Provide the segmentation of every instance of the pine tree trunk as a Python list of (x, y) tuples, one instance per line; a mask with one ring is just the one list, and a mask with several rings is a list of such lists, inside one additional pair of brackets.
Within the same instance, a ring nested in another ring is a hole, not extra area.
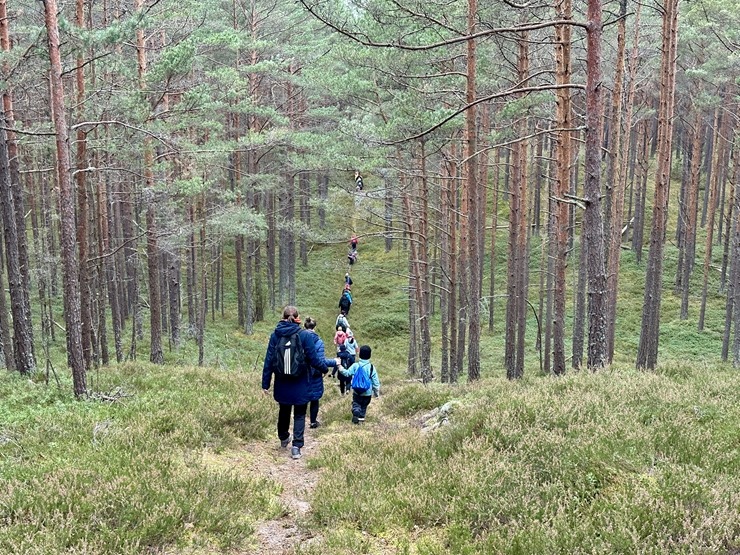
[(607, 268), (607, 285), (606, 348), (606, 355), (608, 364), (613, 360), (617, 311), (617, 293), (618, 287), (624, 210), (625, 184), (623, 178), (622, 151), (624, 151), (622, 125), (624, 61), (626, 46), (626, 32), (627, 0), (620, 0), (620, 11), (618, 24), (617, 55), (612, 106), (611, 135), (612, 139), (609, 157), (609, 174), (606, 185), (612, 188), (609, 222), (609, 238)]
[[(482, 195), (480, 189), (485, 186), (478, 183), (478, 161), (475, 154), (477, 149), (476, 116), (477, 111), (474, 102), (476, 98), (476, 40), (467, 40), (466, 101), (469, 107), (465, 113), (465, 130), (463, 155), (466, 161), (464, 165), (464, 175), (465, 183), (463, 193), (466, 197), (463, 207), (463, 218), (467, 215), (467, 227), (464, 226), (463, 231), (468, 241), (468, 251), (460, 258), (463, 264), (467, 261), (466, 278), (461, 281), (466, 290), (461, 290), (461, 295), (465, 304), (464, 315), (468, 317), (469, 332), (468, 355), (468, 382), (480, 379), (480, 280), (481, 274), (480, 245), (481, 239), (479, 219), (479, 212)], [(477, 18), (477, 0), (468, 0), (467, 27), (469, 34), (475, 33)], [(461, 250), (465, 248), (465, 243), (461, 241)], [(460, 331), (465, 330), (461, 324)]]
[(68, 363), (72, 370), (74, 392), (77, 397), (85, 395), (87, 391), (86, 374), (82, 349), (82, 337), (80, 307), (79, 266), (75, 248), (75, 224), (74, 201), (70, 172), (69, 138), (64, 99), (58, 22), (57, 17), (58, 10), (56, 0), (46, 0), (44, 4), (45, 18), (49, 49), (51, 82), (51, 100), (56, 136), (57, 167), (59, 183), (59, 200), (64, 296), (64, 310), (67, 339), (67, 353)]
[(678, 26), (678, 10), (679, 0), (665, 0), (663, 16), (661, 78), (660, 96), (658, 154), (650, 247), (646, 280), (641, 332), (636, 364), (638, 368), (654, 369), (657, 363), (660, 317), (662, 270), (667, 205), (671, 163), (671, 147), (675, 86), (676, 54)]
[(180, 346), (180, 282), (181, 264), (179, 250), (175, 250), (169, 257), (168, 276), (168, 296), (170, 331), (170, 341), (173, 349), (177, 350)]
[(5, 129), (8, 125), (3, 113), (0, 117), (0, 180), (0, 203), (2, 207), (2, 217), (4, 233), (8, 281), (11, 305), (13, 332), (13, 352), (15, 368), (23, 375), (29, 374), (35, 370), (35, 360), (33, 351), (32, 322), (26, 318), (24, 289), (18, 245), (18, 237), (25, 230), (18, 230), (16, 226), (13, 191), (11, 184), (11, 175), (9, 163), (7, 133)]
[(451, 196), (452, 178), (449, 174), (449, 163), (443, 157), (440, 170), (440, 206), (439, 215), (440, 251), (439, 264), (441, 269), (440, 276), (440, 305), (441, 335), (441, 360), (440, 379), (442, 383), (449, 383), (450, 379), (449, 372), (449, 325), (450, 321), (449, 314), (449, 282), (447, 273), (450, 263), (450, 242), (451, 208), (450, 204)]
[(123, 275), (116, 269), (116, 261), (113, 251), (114, 241), (111, 233), (116, 229), (114, 218), (112, 187), (107, 177), (105, 181), (106, 211), (105, 219), (107, 224), (106, 231), (103, 236), (105, 259), (105, 270), (108, 289), (108, 298), (111, 309), (111, 322), (114, 335), (114, 344), (117, 363), (123, 362), (123, 340), (122, 336), (123, 320), (119, 292), (120, 280), (118, 276)]
[[(557, 166), (553, 189), (555, 200), (551, 203), (553, 212), (551, 218), (550, 228), (552, 235), (551, 242), (552, 246), (548, 266), (552, 273), (552, 337), (553, 341), (552, 362), (552, 371), (557, 375), (565, 373), (565, 322), (566, 300), (566, 263), (568, 236), (568, 205), (565, 201), (570, 188), (571, 162), (571, 134), (569, 130), (573, 125), (571, 103), (571, 93), (569, 89), (562, 88), (557, 90), (556, 125), (562, 130), (557, 133), (556, 156)], [(556, 74), (556, 83), (561, 86), (571, 82), (571, 25), (558, 25), (555, 30)], [(564, 21), (572, 18), (572, 0), (565, 0), (556, 4), (557, 18)], [(549, 370), (549, 364), (544, 367)]]
[(187, 252), (187, 259), (186, 282), (187, 298), (189, 333), (193, 334), (196, 329), (197, 318), (196, 311), (197, 304), (196, 297), (196, 253), (195, 230), (195, 210), (192, 200), (188, 207), (188, 213), (190, 228), (189, 238)]
[[(516, 351), (516, 361), (513, 378), (521, 379), (524, 375), (526, 320), (529, 279), (529, 219), (527, 215), (529, 203), (528, 198), (528, 157), (529, 143), (527, 138), (519, 141), (518, 168), (513, 168), (518, 172), (516, 184), (521, 208), (518, 220), (519, 229), (517, 235), (516, 255), (517, 259), (517, 291), (516, 322), (517, 326)], [(519, 44), (518, 75), (521, 83), (529, 77), (529, 40), (528, 33), (523, 32)], [(524, 137), (528, 134), (529, 128), (528, 118), (522, 118), (519, 127), (519, 136)]]
[(304, 227), (302, 228), (299, 245), (300, 253), (301, 263), (304, 268), (308, 268), (308, 251), (307, 232), (310, 227), (310, 211), (309, 207), (310, 197), (310, 183), (309, 174), (306, 170), (298, 173), (299, 187), (299, 204), (300, 220)]
[(489, 300), (488, 329), (489, 333), (493, 333), (494, 329), (494, 320), (495, 298), (496, 289), (495, 288), (496, 262), (496, 244), (498, 221), (498, 209), (499, 195), (498, 191), (500, 184), (500, 168), (501, 148), (496, 149), (496, 159), (494, 173), (493, 204), (491, 218), (491, 227), (492, 231), (491, 235), (490, 258), (490, 277)]
[(384, 197), (384, 213), (385, 235), (385, 251), (386, 253), (391, 251), (393, 247), (393, 221), (394, 199), (394, 192), (391, 186), (388, 174), (385, 172), (383, 179), (385, 192)]
[(586, 249), (588, 293), (588, 323), (587, 368), (594, 370), (602, 367), (607, 363), (606, 310), (606, 268), (605, 263), (603, 217), (601, 205), (601, 122), (603, 110), (601, 74), (602, 8), (600, 0), (588, 0), (587, 25), (586, 125), (585, 156), (585, 172), (584, 195), (586, 203), (583, 219), (583, 241), (582, 246)]
[(204, 362), (204, 341), (206, 317), (208, 310), (207, 289), (208, 285), (207, 274), (206, 243), (206, 221), (204, 211), (204, 201), (202, 198), (198, 201), (197, 216), (197, 220), (200, 224), (199, 258), (200, 268), (200, 302), (198, 307), (197, 330), (196, 334), (198, 347), (198, 366), (203, 366)]
[[(25, 368), (35, 368), (35, 360), (33, 334), (32, 315), (30, 305), (30, 267), (27, 243), (25, 217), (26, 213), (23, 191), (20, 180), (19, 159), (14, 124), (13, 104), (10, 89), (5, 89), (2, 94), (3, 100), (3, 116), (4, 126), (7, 130), (4, 140), (8, 158), (9, 183), (11, 190), (13, 217), (14, 221), (13, 226), (17, 232), (17, 256), (22, 298), (21, 305), (23, 325), (30, 344), (29, 358), (23, 365), (16, 359), (17, 369), (23, 373)], [(11, 48), (6, 1), (0, 0), (0, 46), (4, 52), (10, 52)], [(11, 310), (16, 311), (12, 306), (13, 302), (11, 297)], [(8, 260), (12, 253), (8, 252)]]
[(431, 355), (432, 339), (430, 329), (430, 271), (428, 247), (429, 242), (428, 219), (428, 206), (429, 192), (426, 165), (426, 154), (422, 140), (420, 151), (420, 176), (418, 180), (419, 190), (417, 196), (421, 205), (418, 217), (414, 219), (419, 222), (419, 231), (417, 235), (411, 237), (411, 244), (415, 246), (414, 258), (417, 262), (416, 267), (417, 305), (419, 314), (420, 364), (420, 371), (423, 383), (429, 383), (433, 378), (433, 372), (431, 366)]
[(10, 333), (11, 321), (7, 306), (7, 302), (5, 294), (4, 280), (3, 276), (5, 265), (4, 247), (3, 246), (4, 240), (0, 240), (0, 347), (2, 350), (2, 363), (7, 370), (12, 371), (16, 370), (14, 353), (13, 352), (13, 345)]
[(459, 208), (458, 193), (458, 173), (457, 150), (454, 141), (450, 148), (450, 178), (448, 190), (449, 197), (448, 201), (451, 212), (450, 224), (449, 265), (447, 272), (449, 279), (449, 300), (448, 304), (449, 312), (448, 320), (449, 324), (449, 383), (457, 383), (460, 367), (458, 363), (458, 307), (457, 298), (458, 268), (457, 260), (458, 244), (457, 238), (458, 234)]
[(698, 331), (704, 330), (710, 264), (712, 259), (713, 239), (717, 201), (717, 190), (718, 184), (717, 177), (718, 173), (719, 153), (721, 151), (720, 138), (720, 107), (716, 106), (714, 118), (713, 158), (711, 168), (712, 179), (710, 185), (708, 204), (707, 224), (703, 272), (703, 282), (701, 302), (698, 324)]
[(684, 231), (684, 259), (682, 267), (681, 288), (681, 301), (680, 318), (685, 321), (688, 317), (690, 282), (695, 262), (698, 200), (702, 150), (701, 146), (702, 124), (702, 115), (700, 109), (696, 108), (696, 114), (693, 131), (693, 137), (691, 149), (690, 174), (687, 186), (686, 205), (686, 213)]

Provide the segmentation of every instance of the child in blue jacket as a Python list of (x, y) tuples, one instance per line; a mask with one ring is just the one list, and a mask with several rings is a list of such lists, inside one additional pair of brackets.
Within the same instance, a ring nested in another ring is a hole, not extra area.
[(359, 351), (359, 361), (355, 363), (347, 369), (340, 368), (339, 373), (352, 379), (357, 371), (363, 371), (368, 373), (372, 386), (371, 388), (364, 392), (359, 393), (353, 389), (352, 418), (353, 424), (359, 424), (365, 421), (366, 412), (373, 396), (379, 397), (380, 382), (377, 372), (370, 361), (371, 355), (371, 347), (367, 345), (362, 345)]

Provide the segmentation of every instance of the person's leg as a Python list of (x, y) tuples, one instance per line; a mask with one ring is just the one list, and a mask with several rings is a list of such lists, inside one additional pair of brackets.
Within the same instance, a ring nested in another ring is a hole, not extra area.
[(359, 420), (362, 414), (361, 400), (361, 396), (358, 394), (353, 392), (352, 403), (352, 422), (356, 424), (359, 423)]
[(304, 443), (305, 418), (308, 407), (308, 403), (300, 405), (293, 405), (293, 440), (292, 445), (295, 447), (303, 447)]
[(372, 397), (368, 395), (357, 396), (359, 397), (360, 414), (358, 415), (360, 421), (364, 421), (366, 416), (366, 412), (369, 405), (372, 399)]
[(310, 422), (312, 425), (316, 423), (317, 423), (317, 419), (319, 408), (319, 401), (318, 399), (316, 400), (312, 400), (310, 403)]
[(277, 431), (278, 437), (282, 442), (287, 440), (290, 436), (289, 432), (290, 418), (292, 409), (292, 405), (279, 404), (279, 411), (277, 425)]

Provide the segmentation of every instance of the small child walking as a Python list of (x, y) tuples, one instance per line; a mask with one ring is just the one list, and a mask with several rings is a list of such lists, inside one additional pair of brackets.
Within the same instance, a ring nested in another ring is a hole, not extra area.
[(338, 369), (341, 374), (352, 378), (353, 403), (352, 404), (352, 423), (359, 424), (365, 421), (367, 409), (373, 397), (379, 397), (380, 383), (378, 374), (370, 360), (371, 356), (371, 347), (367, 345), (362, 345), (359, 351), (359, 361), (355, 363), (347, 369), (342, 368)]
[(350, 391), (350, 383), (351, 379), (337, 370), (347, 369), (354, 363), (354, 357), (349, 354), (345, 345), (343, 344), (339, 346), (338, 356), (341, 362), (341, 369), (339, 366), (335, 366), (332, 372), (332, 377), (334, 377), (338, 374), (340, 393), (343, 396)]

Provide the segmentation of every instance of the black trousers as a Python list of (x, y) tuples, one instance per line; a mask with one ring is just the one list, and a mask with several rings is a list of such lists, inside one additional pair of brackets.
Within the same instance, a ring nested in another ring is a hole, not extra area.
[(365, 418), (367, 409), (373, 397), (369, 395), (360, 395), (356, 393), (353, 393), (352, 412), (353, 416), (363, 419)]
[(305, 420), (308, 403), (300, 405), (280, 404), (277, 425), (278, 438), (283, 441), (289, 437), (289, 432), (291, 413), (293, 413), (293, 436), (292, 445), (296, 447), (303, 447), (304, 443)]
[(319, 399), (310, 401), (310, 406), (309, 410), (310, 418), (310, 422), (313, 423), (317, 422), (317, 418), (319, 410)]
[(340, 392), (343, 396), (345, 394), (345, 390), (348, 394), (350, 391), (351, 378), (350, 378), (339, 373), (338, 380), (339, 378), (339, 384)]

